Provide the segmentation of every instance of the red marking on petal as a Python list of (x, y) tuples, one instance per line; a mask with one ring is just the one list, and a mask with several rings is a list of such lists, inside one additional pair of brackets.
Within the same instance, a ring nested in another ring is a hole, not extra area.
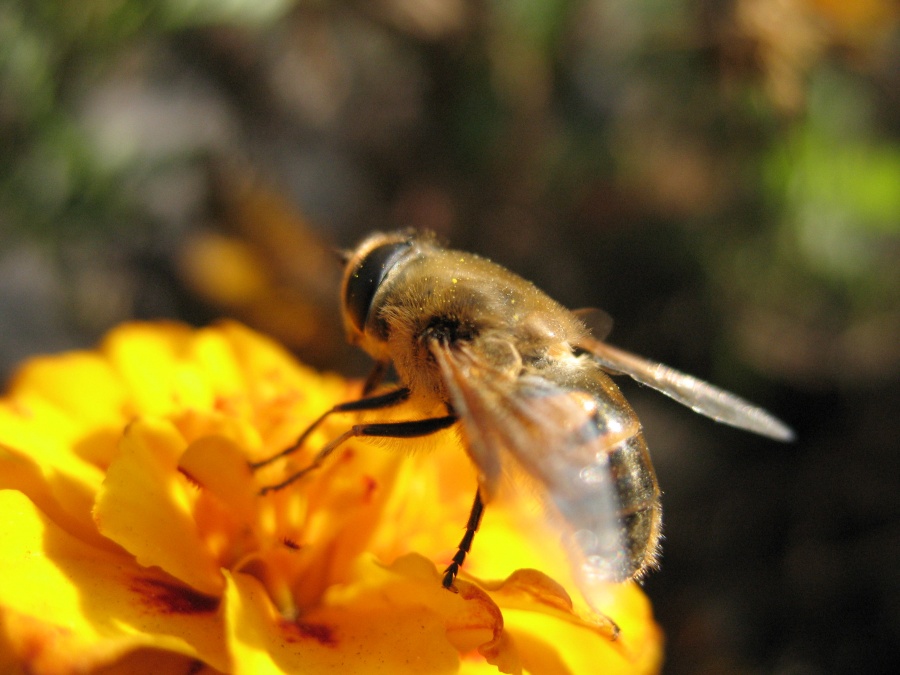
[(364, 485), (363, 502), (366, 503), (371, 503), (374, 494), (378, 487), (378, 483), (372, 476), (363, 476)]
[(22, 402), (14, 398), (6, 400), (7, 405), (14, 414), (24, 419), (30, 419), (34, 418), (34, 413), (33, 409)]
[(64, 627), (42, 622), (38, 619), (16, 614), (15, 619), (18, 625), (18, 629), (22, 634), (19, 650), (19, 655), (26, 668), (23, 672), (29, 672), (26, 665), (38, 661), (45, 653), (53, 650), (55, 646), (73, 636), (74, 632)]
[(217, 610), (220, 602), (219, 598), (200, 593), (190, 588), (162, 580), (138, 577), (132, 580), (130, 590), (140, 595), (142, 600), (149, 609), (156, 612), (168, 614), (195, 614), (213, 612)]
[(187, 479), (189, 483), (195, 487), (199, 488), (203, 487), (199, 481), (189, 472), (182, 467), (180, 465), (177, 470)]
[(286, 638), (289, 642), (298, 642), (311, 639), (316, 641), (325, 646), (332, 647), (337, 646), (337, 640), (334, 634), (334, 630), (330, 626), (323, 624), (308, 623), (300, 621), (283, 621), (279, 624)]
[(236, 397), (230, 396), (217, 395), (214, 400), (213, 407), (216, 411), (227, 413), (233, 413), (238, 409), (235, 401)]
[(283, 540), (283, 544), (288, 548), (294, 550), (298, 550), (302, 547), (296, 541), (286, 536)]

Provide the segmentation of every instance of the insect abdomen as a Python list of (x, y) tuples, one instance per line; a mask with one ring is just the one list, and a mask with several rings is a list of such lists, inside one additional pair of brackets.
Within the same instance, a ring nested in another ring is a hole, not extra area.
[(621, 574), (625, 579), (639, 577), (649, 568), (655, 565), (660, 534), (661, 514), (658, 489), (643, 434), (639, 432), (609, 450), (609, 469), (612, 475), (618, 502), (617, 517), (621, 525), (622, 546), (627, 558)]
[(655, 564), (661, 525), (659, 490), (639, 421), (613, 382), (599, 370), (586, 370), (586, 374), (566, 396), (585, 410), (592, 410), (574, 429), (568, 440), (557, 452), (561, 454), (555, 475), (567, 477), (555, 492), (553, 502), (571, 531), (569, 546), (585, 574), (602, 580), (621, 581), (639, 577)]

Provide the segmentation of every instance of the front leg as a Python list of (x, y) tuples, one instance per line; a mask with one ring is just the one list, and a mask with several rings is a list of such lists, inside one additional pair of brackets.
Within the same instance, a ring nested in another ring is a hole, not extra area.
[(432, 434), (447, 428), (456, 423), (458, 418), (454, 415), (418, 420), (396, 422), (359, 424), (354, 426), (322, 448), (317, 454), (310, 465), (292, 475), (282, 482), (261, 488), (259, 492), (261, 496), (284, 488), (298, 480), (310, 472), (320, 467), (326, 458), (338, 447), (350, 438), (362, 437), (409, 438), (421, 437)]
[(465, 533), (458, 546), (457, 552), (452, 559), (452, 561), (445, 571), (442, 584), (446, 589), (455, 591), (454, 585), (454, 581), (470, 549), (476, 533), (480, 525), (484, 510), (484, 503), (481, 497), (480, 490), (476, 489), (476, 493), (467, 523)]
[(401, 404), (409, 398), (410, 392), (408, 388), (402, 387), (380, 395), (370, 396), (336, 405), (324, 413), (311, 424), (297, 439), (293, 444), (281, 451), (263, 460), (255, 462), (250, 462), (250, 468), (254, 471), (267, 465), (300, 449), (312, 432), (332, 414), (344, 412), (357, 412), (382, 409)]

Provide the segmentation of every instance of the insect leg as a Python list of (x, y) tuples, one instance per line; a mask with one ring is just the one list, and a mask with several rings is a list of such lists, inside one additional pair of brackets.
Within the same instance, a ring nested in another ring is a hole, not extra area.
[(377, 361), (372, 370), (366, 379), (363, 386), (362, 393), (363, 397), (368, 397), (378, 386), (383, 380), (390, 366), (390, 362), (381, 361)]
[(263, 460), (249, 463), (250, 467), (254, 471), (298, 450), (315, 429), (329, 416), (334, 413), (373, 410), (385, 408), (402, 403), (409, 397), (409, 390), (405, 388), (400, 388), (387, 393), (338, 404), (324, 413), (318, 418), (299, 436), (295, 442), (285, 449)]
[(448, 416), (401, 422), (373, 423), (355, 425), (322, 448), (308, 466), (279, 483), (263, 487), (259, 492), (261, 496), (288, 486), (319, 467), (334, 450), (347, 440), (354, 437), (371, 437), (410, 438), (426, 436), (452, 426), (458, 420), (454, 414)]
[(445, 570), (442, 584), (446, 589), (453, 590), (453, 583), (471, 547), (475, 534), (479, 527), (484, 510), (484, 504), (480, 494), (480, 490), (476, 490), (476, 494), (474, 500), (466, 527), (466, 531), (458, 546), (457, 552), (454, 556), (451, 563)]

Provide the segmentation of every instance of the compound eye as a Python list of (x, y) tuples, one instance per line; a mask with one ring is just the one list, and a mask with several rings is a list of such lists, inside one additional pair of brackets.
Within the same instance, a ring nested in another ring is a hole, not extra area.
[(411, 240), (384, 244), (373, 249), (364, 257), (349, 275), (346, 284), (344, 302), (345, 311), (354, 326), (358, 331), (362, 332), (366, 323), (373, 299), (381, 283), (390, 271), (404, 255), (408, 252), (412, 245)]

